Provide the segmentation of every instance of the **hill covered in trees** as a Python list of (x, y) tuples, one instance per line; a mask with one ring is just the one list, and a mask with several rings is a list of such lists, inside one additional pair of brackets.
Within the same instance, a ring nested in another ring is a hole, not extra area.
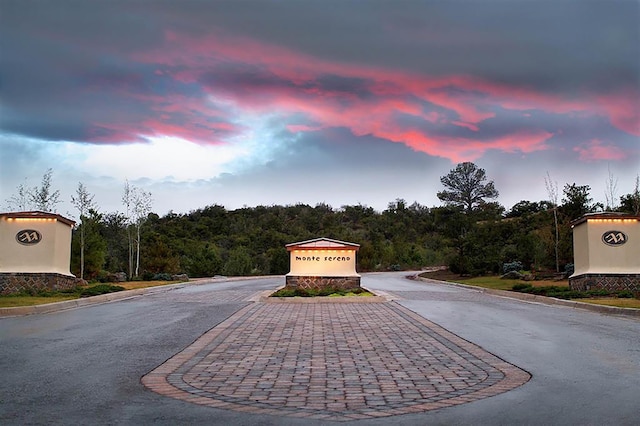
[[(141, 228), (140, 274), (149, 276), (160, 273), (185, 273), (192, 277), (220, 275), (283, 274), (288, 272), (289, 262), (285, 244), (323, 236), (357, 243), (361, 245), (357, 260), (358, 271), (378, 271), (421, 268), (426, 266), (447, 265), (455, 272), (466, 274), (500, 273), (503, 263), (519, 261), (527, 268), (554, 270), (572, 262), (572, 241), (569, 222), (594, 207), (572, 203), (568, 200), (557, 209), (558, 223), (558, 261), (556, 265), (556, 244), (553, 206), (546, 202), (521, 201), (505, 214), (504, 209), (496, 203), (486, 203), (470, 212), (458, 206), (428, 207), (398, 199), (390, 203), (382, 213), (363, 205), (343, 206), (337, 210), (326, 204), (278, 206), (261, 206), (230, 211), (219, 205), (208, 206), (185, 214), (170, 213), (162, 217), (150, 212)], [(101, 214), (92, 210), (85, 221), (85, 279), (102, 278), (106, 272), (129, 271), (126, 218), (120, 213)], [(74, 231), (72, 268), (77, 272), (79, 268), (79, 230)]]
[[(498, 192), (483, 170), (472, 163), (461, 163), (440, 179), (445, 189), (437, 194), (444, 206), (428, 207), (415, 202), (409, 206), (403, 198), (390, 202), (383, 212), (364, 205), (347, 205), (336, 208), (323, 203), (312, 206), (306, 204), (261, 206), (230, 210), (218, 205), (211, 205), (183, 214), (169, 213), (161, 217), (151, 211), (151, 194), (125, 182), (123, 200), (125, 212), (101, 213), (93, 202), (93, 197), (81, 182), (72, 201), (79, 212), (80, 220), (73, 232), (72, 251), (72, 273), (90, 280), (103, 280), (113, 273), (124, 272), (130, 277), (152, 277), (157, 274), (185, 273), (192, 277), (223, 275), (262, 275), (287, 273), (290, 267), (285, 244), (321, 237), (353, 242), (361, 245), (357, 258), (357, 267), (360, 272), (410, 269), (446, 265), (454, 272), (472, 275), (501, 272), (505, 263), (520, 262), (524, 268), (537, 271), (564, 271), (565, 265), (574, 263), (570, 222), (586, 213), (612, 209), (640, 215), (640, 177), (636, 178), (635, 192), (622, 196), (616, 204), (613, 185), (607, 199), (608, 207), (592, 201), (589, 186), (565, 184), (560, 203), (557, 185), (546, 179), (550, 201), (520, 201), (507, 212), (499, 203), (487, 200), (498, 198)], [(59, 191), (52, 190), (50, 170), (44, 175), (41, 187), (27, 188), (22, 185), (8, 201), (14, 208), (51, 211), (59, 201)]]

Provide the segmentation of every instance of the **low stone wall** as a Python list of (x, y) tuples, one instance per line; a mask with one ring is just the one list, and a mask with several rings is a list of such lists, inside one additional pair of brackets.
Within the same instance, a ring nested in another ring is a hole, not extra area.
[(5, 295), (14, 294), (22, 292), (35, 292), (45, 290), (61, 290), (72, 289), (84, 282), (76, 277), (64, 275), (56, 273), (0, 273), (0, 294)]
[(572, 290), (585, 291), (595, 289), (602, 289), (614, 291), (627, 290), (634, 292), (636, 294), (640, 294), (640, 274), (584, 274), (575, 277), (569, 278), (569, 285)]
[(333, 277), (311, 276), (286, 276), (285, 288), (291, 288), (289, 289), (299, 288), (307, 290), (318, 290), (327, 288), (331, 288), (345, 290), (355, 289), (360, 287), (361, 277)]

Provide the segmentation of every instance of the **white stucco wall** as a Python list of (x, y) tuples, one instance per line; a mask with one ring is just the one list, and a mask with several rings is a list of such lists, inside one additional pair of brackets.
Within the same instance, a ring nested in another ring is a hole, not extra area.
[[(22, 218), (0, 217), (0, 273), (18, 272), (29, 273), (56, 273), (73, 276), (70, 271), (71, 245), (72, 229), (70, 225), (54, 218)], [(33, 230), (38, 232), (41, 237), (40, 241), (36, 244), (25, 245), (18, 242), (16, 235), (24, 230)]]
[(290, 263), (291, 267), (288, 275), (295, 276), (313, 276), (336, 277), (359, 276), (356, 271), (356, 250), (344, 249), (338, 250), (316, 249), (310, 250), (294, 250), (290, 251)]
[[(576, 276), (584, 274), (603, 274), (607, 273), (616, 274), (640, 274), (640, 221), (633, 219), (588, 219), (574, 227), (573, 232), (575, 273), (571, 276)], [(618, 245), (610, 245), (603, 243), (603, 235), (610, 231), (621, 231), (626, 237), (626, 243)]]

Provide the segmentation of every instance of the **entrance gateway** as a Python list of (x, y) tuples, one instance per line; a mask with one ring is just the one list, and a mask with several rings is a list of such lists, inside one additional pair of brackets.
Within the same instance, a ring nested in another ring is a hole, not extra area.
[(325, 238), (318, 238), (310, 240), (288, 244), (286, 248), (290, 254), (290, 271), (286, 276), (285, 288), (293, 289), (298, 288), (316, 290), (330, 288), (344, 290), (360, 288), (361, 277), (356, 271), (356, 252), (360, 249), (358, 244)]
[(640, 295), (640, 216), (617, 213), (596, 213), (585, 215), (572, 222), (574, 255), (574, 272), (569, 278), (570, 289), (584, 291), (593, 289), (618, 290), (628, 290)]
[(0, 213), (0, 294), (11, 294), (26, 291), (57, 290), (71, 289), (82, 283), (70, 271), (72, 229), (75, 222), (58, 214), (38, 211), (26, 211), (24, 212)]

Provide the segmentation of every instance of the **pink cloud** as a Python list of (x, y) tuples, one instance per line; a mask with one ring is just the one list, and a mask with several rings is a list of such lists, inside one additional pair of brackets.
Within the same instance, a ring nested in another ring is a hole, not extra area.
[(321, 130), (324, 126), (314, 126), (298, 124), (290, 124), (286, 126), (287, 130), (293, 133), (305, 132), (309, 132)]
[[(414, 149), (456, 161), (475, 160), (489, 150), (529, 153), (550, 148), (546, 141), (553, 135), (547, 131), (514, 129), (510, 134), (497, 136), (488, 141), (481, 137), (483, 122), (495, 117), (497, 108), (518, 111), (540, 110), (548, 113), (606, 116), (615, 127), (630, 134), (639, 134), (640, 122), (636, 93), (595, 96), (586, 92), (570, 99), (521, 87), (490, 82), (463, 75), (432, 77), (394, 70), (333, 62), (247, 38), (239, 38), (217, 31), (207, 36), (194, 38), (173, 32), (167, 32), (162, 50), (141, 52), (133, 59), (155, 65), (160, 73), (172, 76), (178, 83), (203, 84), (202, 99), (158, 101), (153, 108), (166, 114), (180, 112), (195, 117), (185, 130), (180, 125), (163, 123), (159, 120), (147, 120), (144, 124), (155, 133), (164, 132), (196, 141), (208, 140), (204, 136), (218, 132), (224, 140), (223, 130), (231, 132), (243, 131), (228, 124), (206, 122), (205, 116), (229, 117), (230, 111), (207, 104), (206, 96), (230, 98), (237, 109), (253, 113), (279, 113), (284, 117), (293, 114), (302, 114), (314, 125), (291, 124), (286, 127), (292, 132), (312, 131), (327, 127), (345, 127), (356, 135), (371, 135), (407, 145)], [(237, 87), (202, 81), (211, 71), (232, 64), (240, 65), (265, 75), (252, 86), (251, 81), (233, 80)], [(340, 90), (322, 83), (325, 76), (357, 80), (366, 97), (357, 91)], [(465, 127), (478, 135), (473, 137), (444, 136), (429, 129), (429, 123), (444, 127)], [(399, 124), (398, 115), (409, 117), (417, 124)], [(613, 146), (608, 146), (607, 154), (619, 158)], [(583, 159), (593, 159), (589, 155), (580, 151)], [(601, 149), (603, 145), (594, 145), (593, 149)]]
[(636, 136), (640, 136), (640, 93), (631, 88), (624, 92), (619, 92), (598, 97), (600, 109), (609, 116), (613, 125), (620, 129)]
[(597, 139), (594, 139), (580, 146), (576, 146), (573, 150), (579, 154), (580, 160), (587, 162), (605, 160), (623, 160), (626, 156), (625, 152), (621, 149), (613, 145), (609, 144)]

